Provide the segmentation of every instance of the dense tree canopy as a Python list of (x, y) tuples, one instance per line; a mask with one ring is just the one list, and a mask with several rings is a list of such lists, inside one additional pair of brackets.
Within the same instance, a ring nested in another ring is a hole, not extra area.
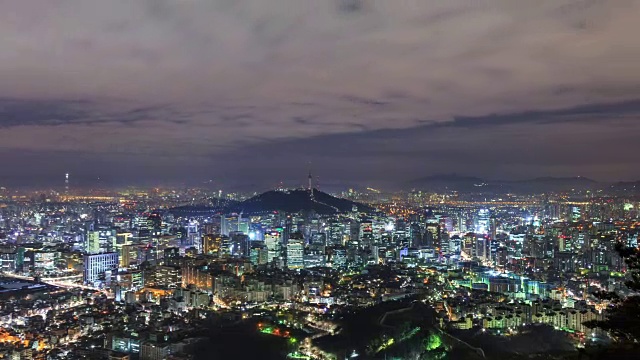
[[(620, 341), (629, 341), (635, 343), (640, 342), (640, 295), (634, 295), (624, 298), (620, 298), (616, 293), (600, 292), (595, 294), (598, 298), (610, 300), (613, 306), (607, 312), (606, 319), (602, 321), (594, 321), (587, 323), (587, 325), (604, 329)], [(625, 284), (629, 289), (635, 292), (640, 291), (640, 249), (636, 247), (630, 247), (619, 244), (616, 249), (623, 258), (627, 267), (627, 280)]]

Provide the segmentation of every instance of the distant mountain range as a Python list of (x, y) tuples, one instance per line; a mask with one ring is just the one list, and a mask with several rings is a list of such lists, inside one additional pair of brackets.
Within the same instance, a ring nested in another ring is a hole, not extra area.
[(415, 189), (439, 191), (446, 190), (450, 191), (471, 192), (530, 193), (551, 192), (591, 190), (618, 187), (616, 184), (603, 183), (584, 177), (541, 177), (532, 179), (512, 181), (504, 180), (488, 180), (476, 177), (466, 176), (454, 174), (445, 174), (443, 175), (437, 175), (421, 178), (411, 181), (407, 186)]
[(369, 206), (333, 196), (315, 189), (313, 191), (313, 197), (308, 189), (297, 189), (295, 190), (274, 190), (266, 192), (239, 203), (231, 205), (224, 210), (229, 213), (232, 212), (247, 214), (258, 214), (279, 211), (290, 213), (304, 211), (315, 211), (316, 213), (325, 215), (352, 211), (354, 206), (363, 211), (371, 210)]

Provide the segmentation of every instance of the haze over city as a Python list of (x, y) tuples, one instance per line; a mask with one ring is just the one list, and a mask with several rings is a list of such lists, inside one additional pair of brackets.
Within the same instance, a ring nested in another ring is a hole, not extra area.
[(218, 185), (273, 186), (279, 182), (304, 183), (309, 165), (324, 184), (367, 183), (397, 186), (425, 176), (454, 173), (493, 179), (523, 179), (544, 176), (584, 176), (603, 181), (640, 180), (637, 164), (640, 103), (640, 47), (638, 43), (640, 2), (635, 0), (597, 1), (562, 0), (522, 1), (327, 0), (323, 1), (273, 0), (200, 1), (138, 0), (36, 0), (0, 2), (0, 158), (3, 165), (1, 184), (28, 186), (61, 184), (64, 173), (71, 173), (74, 181), (90, 186), (99, 178), (103, 186), (173, 183), (198, 184), (212, 179)]

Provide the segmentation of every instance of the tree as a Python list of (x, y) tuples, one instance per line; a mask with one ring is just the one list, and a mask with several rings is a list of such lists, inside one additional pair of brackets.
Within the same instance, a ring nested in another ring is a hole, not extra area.
[[(621, 299), (617, 294), (608, 292), (600, 292), (593, 294), (598, 298), (611, 301), (612, 307), (607, 311), (605, 320), (599, 321), (591, 321), (584, 324), (590, 327), (597, 327), (607, 331), (619, 340), (636, 343), (640, 341), (640, 295), (634, 295)], [(629, 289), (635, 292), (640, 291), (640, 248), (631, 248), (620, 243), (616, 245), (616, 250), (624, 260), (627, 267), (627, 274), (628, 280), (624, 283)]]

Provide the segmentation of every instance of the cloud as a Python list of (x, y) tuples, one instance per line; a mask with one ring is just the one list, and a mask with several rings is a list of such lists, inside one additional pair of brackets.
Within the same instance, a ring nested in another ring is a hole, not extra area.
[[(304, 165), (312, 160), (317, 172), (338, 182), (341, 178), (372, 184), (391, 186), (405, 185), (407, 180), (433, 174), (452, 173), (468, 174), (493, 179), (521, 179), (545, 176), (587, 176), (606, 181), (637, 178), (636, 155), (640, 149), (636, 134), (640, 132), (640, 104), (636, 102), (626, 102), (615, 105), (592, 105), (559, 111), (513, 114), (509, 116), (491, 116), (457, 120), (446, 124), (434, 123), (408, 129), (378, 130), (347, 134), (326, 135), (300, 140), (281, 141), (275, 146), (259, 144), (234, 153), (236, 162), (226, 167), (241, 173), (243, 165), (261, 171), (264, 177), (271, 175), (292, 177), (297, 173), (303, 175)], [(281, 167), (269, 172), (269, 168), (278, 165), (260, 160), (265, 158), (278, 159)], [(260, 159), (255, 159), (255, 154), (261, 154)]]
[[(445, 124), (454, 128), (505, 121), (515, 114), (523, 121), (531, 113), (537, 123), (545, 122), (536, 115), (547, 114), (557, 120), (560, 112), (588, 105), (611, 106), (640, 99), (640, 52), (635, 35), (640, 31), (640, 0), (558, 0), (518, 1), (331, 0), (321, 1), (277, 0), (42, 0), (20, 1), (0, 0), (0, 99), (0, 141), (7, 150), (80, 151), (96, 155), (133, 154), (211, 158), (251, 146), (276, 144), (285, 141), (394, 129), (405, 135), (425, 124)], [(599, 113), (572, 115), (571, 122), (592, 121)]]

